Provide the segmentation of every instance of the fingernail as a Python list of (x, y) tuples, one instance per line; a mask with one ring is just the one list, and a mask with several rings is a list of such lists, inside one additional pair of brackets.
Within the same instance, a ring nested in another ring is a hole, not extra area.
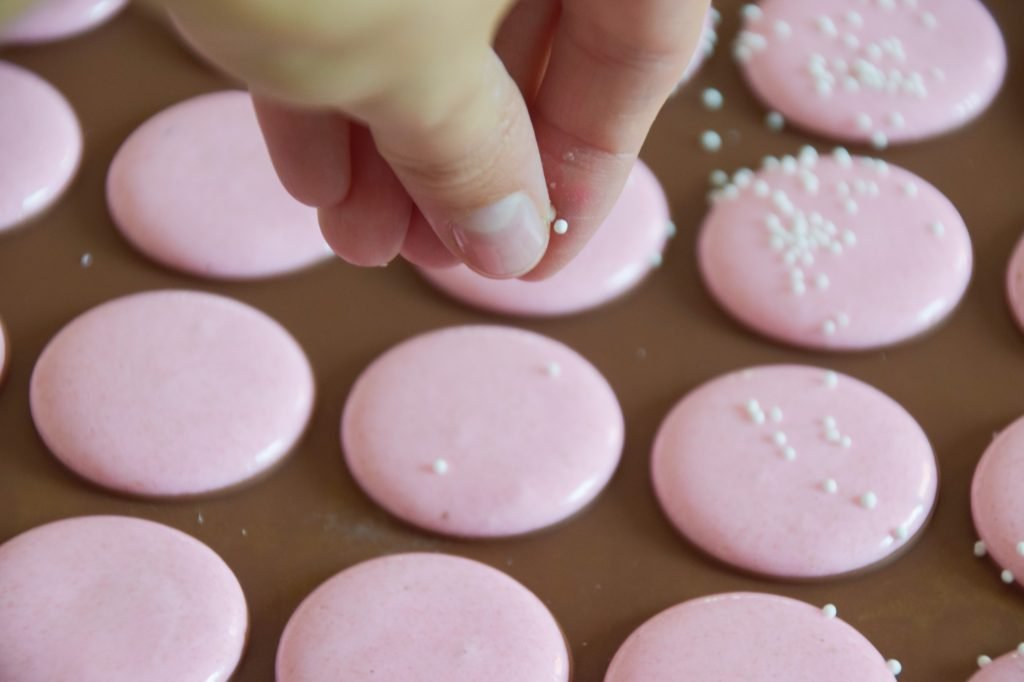
[(511, 278), (524, 274), (534, 267), (543, 255), (549, 238), (548, 224), (540, 216), (534, 203), (525, 193), (517, 192), (472, 213), (452, 225), (453, 238), (464, 260), (474, 269), (485, 275), (496, 278)]

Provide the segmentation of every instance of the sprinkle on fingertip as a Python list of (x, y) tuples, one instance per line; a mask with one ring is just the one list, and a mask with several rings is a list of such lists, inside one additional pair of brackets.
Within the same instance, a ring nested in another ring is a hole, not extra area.
[(567, 233), (569, 227), (568, 223), (565, 219), (559, 218), (554, 221), (552, 228), (556, 234), (563, 235)]

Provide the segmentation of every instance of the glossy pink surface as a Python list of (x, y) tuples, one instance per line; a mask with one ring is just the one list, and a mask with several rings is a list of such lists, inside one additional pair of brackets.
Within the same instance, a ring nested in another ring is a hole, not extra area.
[[(937, 472), (933, 452), (920, 426), (901, 406), (874, 388), (852, 378), (809, 366), (779, 365), (742, 370), (712, 380), (687, 395), (666, 417), (656, 437), (652, 458), (652, 475), (656, 494), (668, 518), (694, 544), (720, 560), (760, 574), (805, 578), (842, 574), (875, 564), (902, 547), (924, 524), (935, 501)], [(865, 496), (874, 497), (874, 506), (864, 502)]]
[(1015, 651), (997, 658), (990, 663), (982, 667), (970, 678), (969, 682), (1019, 682), (1024, 679), (1024, 655)]
[(623, 193), (605, 222), (577, 258), (553, 277), (539, 282), (531, 282), (514, 279), (496, 280), (479, 275), (463, 265), (440, 269), (420, 269), (423, 276), (435, 286), (455, 298), (482, 309), (522, 316), (552, 316), (577, 312), (597, 306), (621, 295), (638, 285), (651, 269), (661, 261), (661, 253), (670, 231), (668, 204), (659, 182), (647, 166), (638, 160), (628, 179)]
[(123, 235), (140, 251), (163, 265), (199, 276), (217, 279), (245, 279), (267, 277), (297, 270), (329, 257), (331, 252), (320, 232), (316, 211), (294, 200), (279, 182), (264, 143), (248, 93), (240, 91), (221, 91), (188, 99), (154, 115), (128, 137), (113, 160), (107, 180), (108, 203), (113, 218)]
[(786, 597), (753, 593), (728, 593), (688, 601), (660, 613), (635, 630), (617, 652), (605, 677), (605, 682), (844, 682), (892, 682), (894, 678), (881, 655), (869, 641), (855, 629), (838, 618), (827, 618), (820, 608)]
[(82, 136), (76, 116), (66, 99), (49, 83), (28, 70), (0, 60), (0, 192), (0, 234), (41, 213), (52, 205), (70, 184), (77, 170), (82, 151)]
[(975, 527), (989, 554), (1001, 570), (1008, 570), (1019, 584), (1024, 584), (1024, 470), (1024, 418), (1020, 418), (1003, 430), (987, 449), (979, 462), (974, 475), (971, 492), (971, 506)]
[(842, 151), (817, 158), (815, 151), (805, 147), (799, 158), (787, 157), (756, 172), (740, 171), (729, 186), (718, 191), (701, 230), (698, 248), (701, 273), (712, 295), (733, 317), (762, 334), (793, 345), (832, 350), (860, 350), (893, 344), (921, 334), (948, 317), (965, 292), (972, 269), (972, 248), (965, 223), (949, 200), (926, 181), (900, 168), (864, 157), (850, 157)]
[(216, 682), (228, 680), (241, 658), (247, 632), (247, 607), (241, 588), (230, 568), (208, 547), (182, 532), (150, 521), (126, 517), (96, 516), (67, 519), (38, 527), (0, 545), (0, 679), (16, 682)]
[(31, 411), (38, 432), (55, 455), (76, 473), (104, 487), (146, 496), (171, 496), (204, 493), (239, 484), (268, 470), (283, 458), (302, 435), (312, 410), (314, 394), (313, 373), (301, 348), (283, 327), (260, 311), (226, 297), (192, 291), (166, 290), (129, 295), (100, 305), (75, 318), (50, 341), (37, 362), (31, 380)]
[(1006, 289), (1008, 302), (1014, 318), (1018, 326), (1024, 331), (1024, 237), (1017, 244), (1011, 256), (1008, 266), (1006, 278)]
[(427, 679), (448, 682), (569, 682), (569, 655), (557, 623), (539, 599), (515, 580), (492, 568), (468, 559), (437, 554), (400, 554), (367, 561), (341, 572), (317, 588), (299, 607), (284, 630), (277, 657), (277, 682), (420, 682)]
[(979, 115), (998, 93), (1006, 70), (1006, 49), (1000, 30), (984, 5), (976, 0), (941, 0), (862, 2), (851, 0), (761, 0), (762, 16), (745, 22), (745, 33), (740, 33), (740, 53), (746, 78), (757, 97), (795, 124), (836, 139), (867, 142), (880, 133), (890, 142), (914, 141), (955, 129)]
[(29, 8), (10, 22), (0, 28), (0, 44), (29, 44), (53, 41), (74, 36), (89, 30), (109, 20), (127, 4), (127, 0), (35, 0)]
[(409, 523), (444, 534), (479, 537), (521, 534), (554, 524), (577, 512), (598, 495), (616, 469), (623, 443), (623, 417), (615, 394), (600, 373), (580, 355), (561, 343), (528, 331), (496, 326), (460, 326), (433, 331), (407, 340), (382, 355), (363, 372), (350, 393), (342, 419), (342, 442), (348, 466), (361, 487), (381, 506)]

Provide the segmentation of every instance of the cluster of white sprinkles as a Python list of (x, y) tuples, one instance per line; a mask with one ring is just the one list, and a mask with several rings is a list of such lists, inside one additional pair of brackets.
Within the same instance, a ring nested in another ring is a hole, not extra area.
[[(841, 256), (858, 245), (857, 220), (862, 206), (882, 196), (883, 192), (896, 191), (905, 199), (912, 200), (918, 198), (918, 186), (912, 181), (904, 181), (894, 188), (888, 164), (884, 160), (870, 157), (853, 157), (845, 147), (836, 147), (831, 154), (832, 160), (844, 169), (852, 169), (858, 164), (867, 171), (867, 176), (835, 181), (831, 186), (824, 184), (815, 171), (820, 156), (815, 148), (805, 144), (796, 156), (764, 157), (759, 173), (743, 167), (730, 177), (722, 170), (713, 171), (709, 179), (713, 187), (708, 196), (712, 204), (736, 200), (747, 193), (770, 205), (763, 216), (763, 225), (771, 251), (776, 254), (786, 272), (787, 288), (793, 296), (822, 295), (829, 290), (833, 280), (825, 269), (829, 259)], [(820, 321), (820, 332), (827, 337), (834, 336), (852, 323), (847, 311), (837, 310)], [(800, 207), (802, 197), (817, 197), (823, 194), (832, 194), (836, 213), (829, 215)], [(924, 221), (923, 232), (942, 239), (946, 229), (939, 220)], [(787, 192), (780, 183), (794, 184), (798, 185), (796, 192)]]

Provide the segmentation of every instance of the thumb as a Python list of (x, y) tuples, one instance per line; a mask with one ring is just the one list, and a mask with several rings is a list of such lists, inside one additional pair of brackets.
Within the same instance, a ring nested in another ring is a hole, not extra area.
[(390, 115), (369, 121), (376, 145), (442, 242), (470, 267), (485, 276), (510, 279), (527, 273), (540, 261), (548, 245), (552, 212), (535, 134), (521, 93), (489, 45), (484, 53), (458, 64), (421, 71), (386, 108)]

